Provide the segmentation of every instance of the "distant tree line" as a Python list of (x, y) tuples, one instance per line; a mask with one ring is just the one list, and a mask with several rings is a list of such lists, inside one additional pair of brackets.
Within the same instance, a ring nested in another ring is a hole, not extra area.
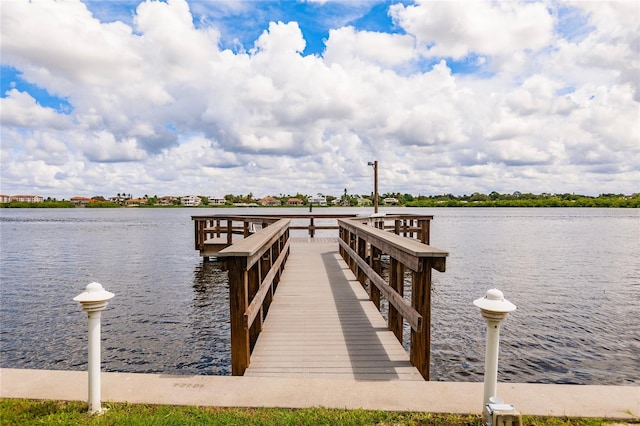
[(452, 194), (413, 197), (409, 200), (404, 196), (402, 204), (412, 207), (598, 207), (621, 208), (640, 208), (640, 193), (630, 195), (606, 193), (595, 196), (589, 196), (566, 193), (562, 194), (551, 194), (547, 193), (537, 194), (515, 192), (511, 194), (501, 194), (495, 191), (488, 194), (475, 193), (468, 195), (456, 196)]
[[(389, 192), (379, 195), (380, 205), (384, 205), (383, 199), (393, 200), (393, 205), (411, 207), (591, 207), (614, 208), (640, 208), (640, 193), (629, 195), (609, 193), (604, 193), (597, 196), (590, 196), (567, 193), (561, 194), (542, 193), (538, 194), (516, 192), (509, 194), (502, 194), (494, 191), (488, 194), (476, 193), (469, 195), (455, 195), (451, 194), (433, 195), (415, 195)], [(42, 202), (35, 203), (14, 201), (9, 203), (1, 203), (0, 207), (7, 208), (71, 208), (76, 206), (70, 201), (47, 198)], [(348, 195), (345, 188), (345, 193), (339, 198), (326, 195), (327, 204), (332, 206), (334, 199), (338, 205), (356, 206), (361, 199), (373, 200), (373, 194), (367, 195)], [(224, 196), (227, 206), (244, 203), (257, 203), (259, 199), (255, 198), (252, 192), (245, 195), (238, 195), (228, 194)], [(92, 202), (85, 206), (94, 208), (107, 207), (119, 207), (123, 205), (123, 200), (131, 198), (130, 194), (119, 202), (106, 200), (101, 196), (92, 197)], [(308, 206), (309, 196), (297, 192), (295, 195), (283, 194), (274, 197), (281, 201), (283, 206), (289, 198), (296, 198), (302, 201), (303, 205)], [(151, 207), (156, 205), (159, 199), (157, 196), (149, 197), (145, 195), (146, 202), (143, 206)], [(203, 201), (202, 206), (210, 206), (208, 197), (200, 197)], [(171, 206), (181, 206), (179, 198), (172, 201)]]
[(76, 206), (70, 201), (62, 200), (63, 201), (51, 200), (45, 200), (41, 202), (23, 202), (13, 201), (9, 203), (1, 203), (0, 207), (5, 208), (72, 208)]

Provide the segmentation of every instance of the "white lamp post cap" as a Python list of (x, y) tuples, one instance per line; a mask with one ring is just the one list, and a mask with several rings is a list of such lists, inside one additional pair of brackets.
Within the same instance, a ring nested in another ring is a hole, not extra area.
[(503, 293), (499, 290), (494, 288), (487, 291), (485, 296), (474, 301), (474, 305), (484, 311), (494, 312), (499, 313), (508, 313), (516, 310), (516, 306), (512, 303), (505, 299)]
[(93, 283), (88, 284), (84, 292), (73, 298), (73, 300), (82, 303), (105, 302), (116, 296), (110, 292), (105, 290), (101, 284), (96, 282), (91, 282)]

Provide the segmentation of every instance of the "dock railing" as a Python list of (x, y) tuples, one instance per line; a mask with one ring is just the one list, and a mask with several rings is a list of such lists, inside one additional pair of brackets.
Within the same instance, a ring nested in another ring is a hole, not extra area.
[(195, 240), (195, 249), (200, 251), (200, 255), (205, 257), (214, 256), (222, 249), (240, 240), (249, 236), (279, 219), (278, 217), (264, 217), (217, 215), (210, 216), (191, 216), (194, 222)]
[(428, 245), (430, 240), (430, 222), (434, 217), (430, 215), (400, 214), (384, 214), (382, 215), (375, 215), (367, 218), (367, 222), (370, 226), (392, 232), (398, 235), (419, 240), (421, 242)]
[(250, 362), (250, 354), (262, 329), (262, 323), (266, 316), (290, 250), (289, 229), (290, 219), (280, 219), (270, 224), (259, 232), (252, 234), (217, 253), (217, 257), (223, 259), (223, 268), (228, 271), (229, 285), (232, 375), (243, 375)]
[[(194, 222), (195, 248), (204, 258), (215, 257), (220, 250), (252, 234), (282, 218), (292, 219), (292, 222), (289, 229), (293, 231), (305, 231), (309, 238), (315, 238), (318, 231), (335, 231), (334, 236), (337, 236), (338, 226), (337, 219), (358, 217), (354, 214), (337, 214), (310, 213), (306, 214), (284, 214), (274, 215), (270, 214), (254, 215), (213, 215), (191, 216)], [(422, 215), (389, 214), (372, 217), (368, 219), (370, 225), (410, 238), (415, 238), (426, 244), (429, 244), (430, 232), (430, 221), (434, 216)]]
[[(428, 216), (417, 226), (407, 226), (404, 233), (399, 223), (400, 219), (394, 219), (394, 233), (387, 232), (384, 219), (371, 224), (371, 219), (338, 219), (340, 254), (363, 286), (369, 281), (369, 292), (371, 301), (380, 309), (380, 298), (382, 294), (389, 302), (388, 315), (388, 327), (402, 344), (403, 337), (403, 319), (411, 326), (410, 360), (426, 380), (429, 380), (431, 312), (431, 269), (445, 272), (447, 252), (430, 246), (418, 240), (425, 239), (428, 243)], [(404, 284), (405, 270), (411, 271), (411, 304), (404, 299)], [(381, 254), (389, 255), (389, 283), (381, 276), (382, 271)], [(407, 235), (412, 232), (421, 235), (419, 239), (403, 237), (405, 231)]]
[(317, 222), (326, 222), (340, 218), (355, 217), (355, 214), (334, 214), (311, 213), (307, 214), (281, 214), (275, 215), (271, 214), (253, 215), (211, 215), (193, 216), (195, 236), (195, 249), (199, 251), (202, 257), (215, 257), (220, 250), (252, 234), (282, 218), (294, 220), (299, 223), (292, 223), (288, 229), (295, 231), (302, 231), (306, 230), (309, 237), (314, 239), (318, 230), (338, 230), (337, 223), (329, 224), (321, 224)]

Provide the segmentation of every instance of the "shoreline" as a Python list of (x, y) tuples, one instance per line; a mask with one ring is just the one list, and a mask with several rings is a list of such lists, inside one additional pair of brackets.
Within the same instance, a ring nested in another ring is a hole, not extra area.
[[(42, 205), (42, 203), (31, 203), (35, 205), (23, 206), (12, 206), (7, 203), (0, 204), (0, 209), (82, 209), (86, 208), (91, 209), (172, 209), (180, 208), (197, 209), (218, 209), (222, 210), (229, 209), (245, 208), (252, 209), (293, 209), (306, 210), (311, 216), (313, 212), (309, 210), (309, 206), (262, 206), (228, 205), (223, 206), (215, 205), (187, 206), (180, 205), (174, 206), (152, 205), (118, 206), (97, 206), (93, 207), (81, 206), (62, 206)], [(477, 203), (479, 204), (470, 203), (466, 204), (461, 203), (453, 205), (442, 204), (430, 205), (410, 205), (380, 206), (383, 208), (393, 209), (416, 208), (432, 208), (436, 209), (457, 208), (484, 208), (497, 209), (501, 208), (508, 209), (639, 209), (640, 205), (622, 205), (618, 206), (612, 205), (593, 206), (581, 205), (506, 205)], [(365, 208), (373, 209), (369, 206), (314, 206), (313, 209), (367, 209)]]

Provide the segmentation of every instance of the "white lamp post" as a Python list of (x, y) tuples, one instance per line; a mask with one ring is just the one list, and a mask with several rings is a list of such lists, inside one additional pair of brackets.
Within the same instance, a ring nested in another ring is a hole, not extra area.
[(490, 399), (496, 396), (499, 344), (499, 338), (501, 321), (507, 317), (508, 313), (516, 310), (516, 306), (505, 299), (503, 293), (497, 289), (489, 289), (484, 297), (477, 299), (473, 302), (481, 311), (481, 313), (487, 324), (487, 334), (485, 358), (484, 397), (483, 406), (490, 403)]
[(114, 297), (113, 293), (106, 291), (100, 283), (94, 282), (88, 284), (84, 292), (75, 297), (73, 300), (79, 302), (82, 308), (88, 315), (89, 328), (88, 337), (88, 394), (89, 412), (92, 414), (101, 412), (100, 394), (101, 390), (100, 371), (101, 363), (100, 348), (101, 344), (100, 340), (101, 330), (101, 311), (105, 309), (110, 299)]

